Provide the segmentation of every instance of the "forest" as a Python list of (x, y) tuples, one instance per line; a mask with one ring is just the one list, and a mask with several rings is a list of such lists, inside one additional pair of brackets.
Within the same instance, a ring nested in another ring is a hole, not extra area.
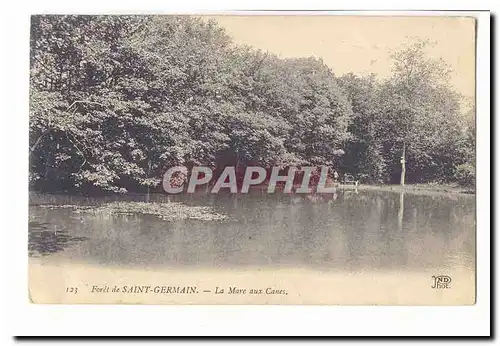
[(243, 170), (245, 166), (274, 167), (329, 166), (341, 173), (353, 174), (364, 184), (400, 184), (401, 158), (406, 158), (406, 183), (449, 183), (475, 187), (475, 110), (450, 84), (450, 67), (442, 60), (429, 57), (425, 51), (432, 42), (418, 40), (412, 41), (392, 54), (392, 74), (385, 78), (374, 75), (361, 76), (353, 74), (337, 75), (319, 57), (280, 58), (274, 54), (235, 43), (226, 31), (214, 21), (190, 16), (43, 16), (32, 16), (30, 44), (30, 120), (29, 124), (30, 188), (44, 191), (105, 192), (129, 192), (160, 191), (163, 174), (169, 167), (202, 165), (216, 169), (233, 166)]

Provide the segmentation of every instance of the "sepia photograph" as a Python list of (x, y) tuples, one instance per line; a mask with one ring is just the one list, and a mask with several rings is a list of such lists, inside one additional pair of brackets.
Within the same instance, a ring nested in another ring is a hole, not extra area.
[(31, 16), (29, 51), (29, 179), (28, 264), (29, 301), (34, 304), (303, 305), (472, 305), (476, 304), (476, 18), (468, 16), (422, 15), (300, 15), (283, 13), (268, 15), (88, 15), (36, 14)]

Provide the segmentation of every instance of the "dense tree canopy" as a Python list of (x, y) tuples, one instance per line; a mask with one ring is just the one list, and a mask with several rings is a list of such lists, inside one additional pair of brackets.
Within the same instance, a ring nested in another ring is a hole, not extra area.
[(159, 187), (163, 173), (172, 165), (204, 165), (219, 169), (227, 165), (242, 166), (248, 165), (273, 166), (329, 165), (341, 171), (356, 174), (366, 183), (397, 183), (402, 144), (407, 145), (408, 178), (409, 182), (454, 181), (471, 184), (474, 172), (474, 115), (464, 116), (460, 111), (460, 98), (445, 81), (446, 66), (424, 56), (425, 43), (419, 42), (394, 54), (394, 72), (391, 78), (380, 80), (373, 76), (361, 77), (350, 74), (338, 77), (318, 58), (281, 59), (273, 54), (234, 44), (226, 32), (214, 22), (186, 16), (33, 16), (31, 28), (30, 131), (30, 181), (35, 188), (113, 191), (136, 191)]

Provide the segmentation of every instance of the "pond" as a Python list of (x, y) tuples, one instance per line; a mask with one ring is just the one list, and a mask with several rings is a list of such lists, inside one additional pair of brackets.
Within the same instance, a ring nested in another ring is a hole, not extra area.
[[(472, 272), (475, 268), (475, 196), (460, 194), (416, 194), (385, 191), (339, 190), (334, 195), (315, 196), (274, 194), (269, 195), (254, 191), (246, 195), (198, 194), (169, 196), (165, 195), (134, 195), (93, 198), (56, 195), (30, 194), (29, 255), (45, 263), (85, 263), (97, 267), (150, 268), (175, 268), (179, 269), (200, 268), (220, 269), (263, 268), (305, 268), (316, 271), (373, 272), (398, 271), (449, 271), (464, 269)], [(94, 208), (101, 208), (118, 201), (144, 202), (149, 199), (167, 209), (179, 205), (194, 207), (210, 207), (210, 212), (225, 217), (198, 219), (194, 218), (162, 219), (154, 215), (134, 211), (129, 213), (85, 212)]]

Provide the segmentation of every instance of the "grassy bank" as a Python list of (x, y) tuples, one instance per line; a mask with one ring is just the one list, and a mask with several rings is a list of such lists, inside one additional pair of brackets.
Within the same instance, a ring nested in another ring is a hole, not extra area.
[[(104, 195), (98, 194), (94, 195), (63, 192), (42, 192), (30, 190), (29, 196), (30, 204), (34, 205), (53, 204), (72, 204), (83, 205), (92, 204), (94, 198), (99, 198), (109, 202), (120, 202), (124, 199), (130, 202), (142, 202), (134, 204), (134, 211), (141, 211), (145, 208), (143, 203), (147, 193), (138, 193), (130, 192), (125, 194), (113, 193), (109, 193)], [(399, 185), (377, 185), (361, 184), (356, 186), (339, 184), (327, 183), (327, 187), (335, 187), (340, 190), (375, 191), (405, 192), (419, 194), (464, 194), (475, 195), (475, 189), (463, 187), (455, 184), (408, 184), (403, 187)], [(156, 192), (151, 194), (151, 202), (161, 203), (168, 202), (174, 202), (170, 199), (178, 195), (170, 195), (164, 192)], [(267, 194), (268, 185), (264, 184), (250, 186), (250, 192)], [(195, 195), (203, 195), (210, 194), (211, 187), (202, 186), (196, 189)], [(113, 206), (113, 211), (119, 212), (123, 209), (121, 205), (115, 203)], [(275, 191), (279, 193), (283, 193), (284, 185), (277, 185)], [(220, 193), (229, 194), (228, 190), (223, 188)], [(299, 185), (293, 187), (293, 191), (299, 188)]]
[(351, 185), (339, 185), (338, 187), (342, 189), (372, 190), (381, 191), (387, 191), (402, 192), (400, 191), (415, 193), (440, 193), (463, 194), (475, 194), (475, 190), (471, 188), (462, 187), (457, 185), (447, 184), (409, 184), (404, 186), (398, 185), (368, 185), (362, 184), (357, 186)]

